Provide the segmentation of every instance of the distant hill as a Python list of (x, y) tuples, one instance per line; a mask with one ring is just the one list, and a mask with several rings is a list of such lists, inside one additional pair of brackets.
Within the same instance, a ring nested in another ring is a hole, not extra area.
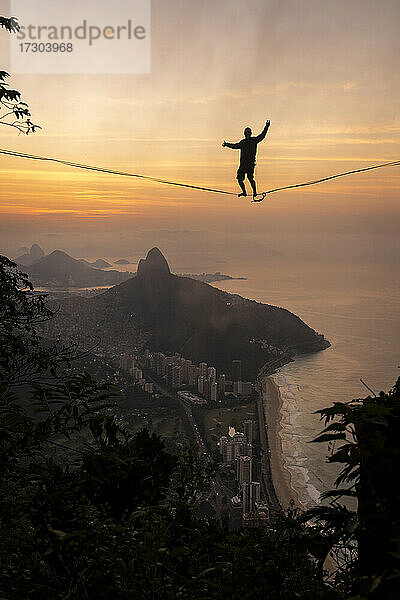
[(112, 266), (108, 262), (103, 259), (97, 259), (96, 261), (92, 262), (88, 261), (85, 259), (79, 259), (79, 262), (81, 262), (89, 266), (94, 267), (100, 269), (104, 269), (109, 268)]
[(182, 274), (179, 276), (198, 280), (207, 283), (230, 280), (245, 280), (248, 278), (240, 277), (234, 277), (218, 272), (214, 273), (210, 273), (192, 274)]
[(25, 266), (30, 266), (44, 257), (45, 254), (41, 247), (37, 244), (33, 244), (30, 249), (24, 248), (19, 249), (26, 251), (14, 260), (20, 265)]
[(22, 247), (18, 249), (16, 253), (12, 256), (18, 257), (24, 254), (28, 254), (30, 250), (29, 249), (28, 247), (24, 246), (22, 246)]
[(122, 265), (131, 264), (129, 260), (125, 259), (120, 259), (115, 261), (114, 260), (114, 264)]
[(92, 264), (92, 263), (85, 259), (81, 258), (82, 259), (78, 259), (78, 261), (90, 267), (94, 266)]
[(103, 259), (98, 259), (90, 264), (96, 268), (103, 269), (110, 268), (112, 265)]
[(158, 248), (152, 248), (145, 259), (139, 262), (136, 276), (92, 298), (69, 298), (62, 304), (59, 316), (53, 324), (57, 334), (71, 335), (79, 331), (89, 339), (90, 335), (98, 336), (104, 345), (116, 352), (123, 349), (145, 344), (153, 350), (168, 352), (179, 352), (184, 356), (196, 362), (205, 361), (230, 374), (232, 359), (243, 360), (244, 376), (252, 378), (265, 363), (285, 352), (285, 362), (297, 352), (313, 352), (329, 347), (329, 342), (309, 327), (298, 317), (284, 309), (244, 299), (237, 295), (227, 293), (202, 282), (171, 274), (167, 261)]
[(127, 279), (132, 276), (132, 273), (125, 273), (113, 270), (111, 271), (103, 271), (92, 267), (80, 261), (73, 258), (61, 250), (56, 250), (26, 269), (33, 280), (34, 284), (49, 287), (85, 287), (109, 285), (113, 285)]

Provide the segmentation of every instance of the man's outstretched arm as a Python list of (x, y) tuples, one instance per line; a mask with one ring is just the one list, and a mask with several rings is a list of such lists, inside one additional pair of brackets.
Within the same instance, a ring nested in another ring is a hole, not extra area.
[(263, 130), (259, 135), (255, 137), (255, 139), (257, 143), (262, 141), (266, 136), (269, 128), (270, 126), (270, 120), (267, 120), (265, 126)]
[(241, 147), (240, 142), (238, 143), (232, 143), (224, 141), (222, 145), (223, 147), (227, 147), (233, 149), (240, 149)]

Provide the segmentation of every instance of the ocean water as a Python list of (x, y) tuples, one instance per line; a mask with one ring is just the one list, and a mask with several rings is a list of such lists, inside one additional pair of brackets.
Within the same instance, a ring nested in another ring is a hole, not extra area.
[(298, 357), (296, 361), (281, 368), (273, 377), (282, 394), (282, 439), (285, 462), (291, 474), (292, 482), (303, 504), (308, 507), (318, 502), (321, 492), (332, 488), (337, 472), (336, 466), (327, 464), (328, 447), (324, 444), (309, 443), (323, 428), (315, 411), (331, 405), (335, 401), (346, 401), (367, 396), (369, 392), (360, 381), (360, 377), (376, 392), (390, 389), (400, 374), (400, 292), (395, 264), (382, 262), (361, 264), (301, 262), (277, 260), (262, 263), (253, 262), (232, 267), (237, 273), (248, 277), (247, 281), (233, 281), (218, 283), (219, 288), (251, 299), (284, 307), (299, 315), (306, 323), (324, 335), (332, 344), (331, 348), (319, 353)]

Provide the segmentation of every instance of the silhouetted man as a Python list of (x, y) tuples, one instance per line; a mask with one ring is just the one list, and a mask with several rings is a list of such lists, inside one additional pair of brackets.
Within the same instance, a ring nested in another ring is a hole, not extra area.
[(257, 150), (257, 144), (264, 139), (268, 131), (270, 124), (270, 120), (267, 120), (266, 124), (262, 132), (257, 136), (252, 137), (252, 131), (250, 127), (246, 127), (244, 131), (244, 139), (237, 143), (231, 143), (224, 141), (222, 146), (234, 149), (240, 149), (240, 161), (237, 173), (237, 179), (242, 192), (237, 196), (247, 196), (244, 180), (246, 175), (251, 185), (253, 192), (253, 198), (257, 197), (256, 184), (254, 177), (255, 162)]

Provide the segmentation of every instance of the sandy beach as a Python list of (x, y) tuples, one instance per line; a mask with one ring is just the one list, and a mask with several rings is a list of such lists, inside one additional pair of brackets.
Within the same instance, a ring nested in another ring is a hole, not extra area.
[(272, 477), (276, 493), (281, 504), (284, 509), (288, 507), (291, 500), (293, 500), (298, 508), (305, 509), (300, 501), (298, 495), (292, 486), (290, 473), (285, 466), (283, 455), (282, 440), (280, 435), (281, 427), (281, 415), (282, 399), (278, 387), (271, 377), (265, 377), (262, 382), (263, 394), (263, 401), (265, 418), (268, 428), (267, 432), (269, 445), (271, 452), (270, 458), (271, 464)]

